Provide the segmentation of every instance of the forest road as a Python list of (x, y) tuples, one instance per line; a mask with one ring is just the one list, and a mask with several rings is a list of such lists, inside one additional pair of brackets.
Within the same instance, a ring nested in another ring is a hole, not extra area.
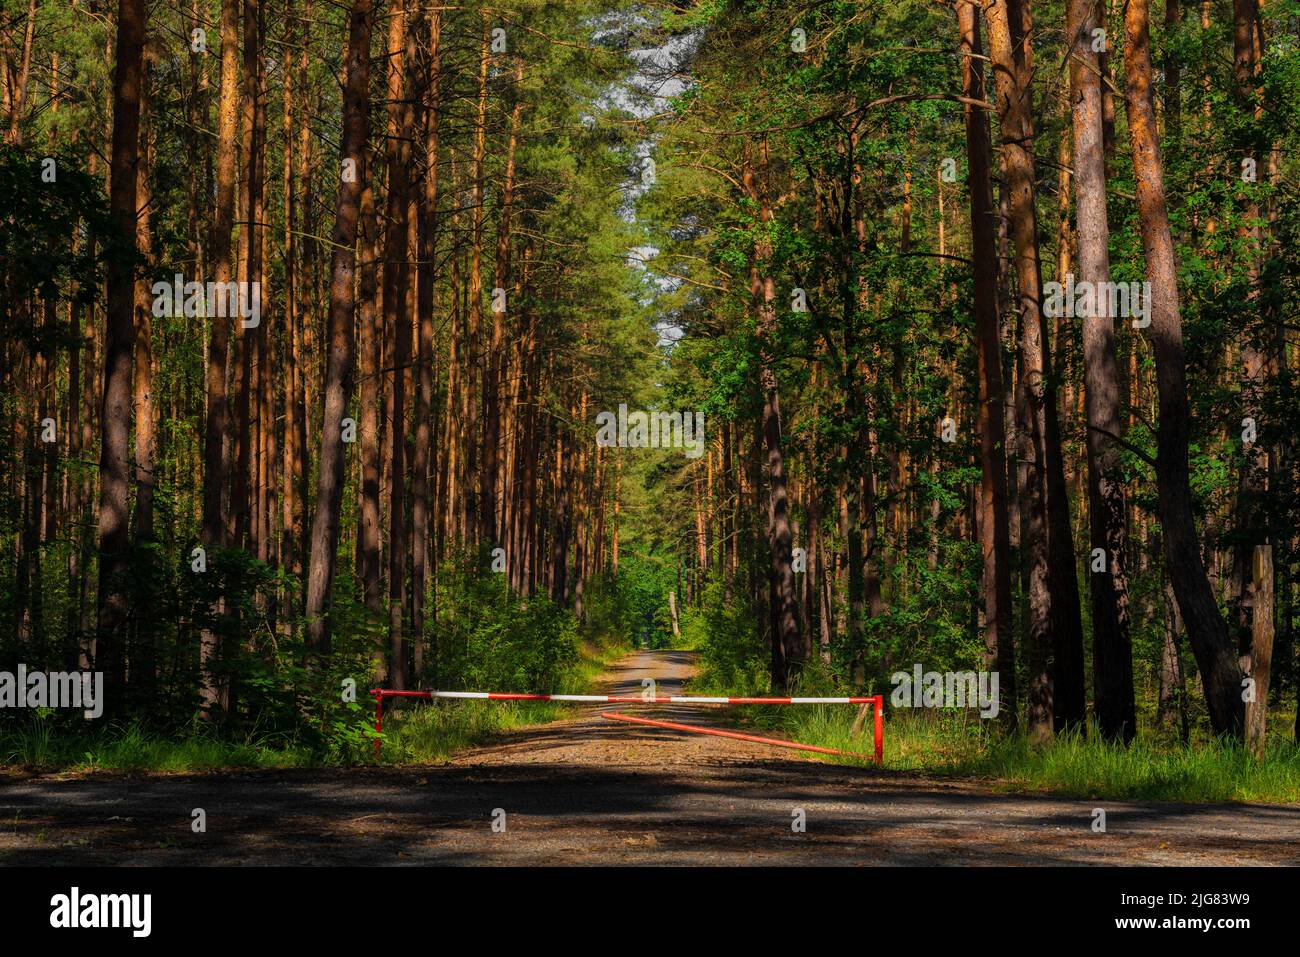
[[(1300, 807), (1117, 802), (994, 793), (977, 782), (929, 779), (893, 772), (831, 764), (768, 746), (605, 720), (598, 707), (584, 707), (573, 719), (521, 730), (440, 766), (227, 772), (178, 775), (106, 774), (0, 776), (0, 865), (107, 864), (459, 864), (482, 865), (612, 864), (1063, 865), (1079, 864), (1224, 865), (1300, 863)], [(640, 694), (644, 677), (656, 680), (659, 694), (675, 694), (694, 668), (690, 651), (640, 651), (615, 662), (606, 685), (611, 692)], [(707, 722), (710, 708), (630, 706), (639, 713), (690, 723)], [(1092, 832), (1094, 806), (1106, 808), (1106, 833)], [(191, 812), (206, 810), (207, 833), (192, 833)], [(791, 829), (797, 809), (804, 811), (806, 832)], [(504, 812), (505, 830), (493, 830), (495, 809)]]

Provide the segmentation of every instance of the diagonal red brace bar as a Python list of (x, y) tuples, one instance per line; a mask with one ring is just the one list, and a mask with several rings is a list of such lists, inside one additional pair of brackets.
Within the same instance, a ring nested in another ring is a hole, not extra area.
[[(693, 698), (686, 696), (644, 698), (607, 695), (546, 695), (467, 692), (401, 691), (373, 688), (370, 693), (376, 699), (375, 746), (376, 759), (380, 757), (382, 726), (383, 702), (385, 697), (458, 697), (492, 700), (555, 700), (645, 703), (669, 702), (677, 704), (701, 703), (810, 704), (833, 701), (837, 703), (871, 703), (874, 711), (874, 761), (878, 766), (883, 764), (883, 696), (835, 699), (711, 698)], [(812, 752), (867, 758), (865, 754), (743, 734), (630, 716), (621, 712), (603, 713), (603, 717), (685, 731), (733, 738)]]
[[(602, 717), (609, 719), (630, 722), (675, 730), (711, 735), (793, 749), (820, 753), (869, 759), (868, 755), (860, 753), (740, 733), (632, 716), (622, 712), (602, 712)], [(878, 747), (877, 755), (873, 759), (877, 764), (881, 764), (882, 756)]]

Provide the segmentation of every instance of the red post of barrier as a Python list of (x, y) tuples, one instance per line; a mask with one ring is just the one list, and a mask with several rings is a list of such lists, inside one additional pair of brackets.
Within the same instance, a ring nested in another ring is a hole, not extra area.
[(376, 761), (380, 756), (380, 736), (382, 728), (382, 715), (384, 691), (380, 690), (374, 690), (370, 693), (376, 698), (375, 751)]
[(875, 763), (879, 766), (883, 766), (883, 696), (877, 696), (874, 705), (875, 710), (874, 723), (874, 749)]

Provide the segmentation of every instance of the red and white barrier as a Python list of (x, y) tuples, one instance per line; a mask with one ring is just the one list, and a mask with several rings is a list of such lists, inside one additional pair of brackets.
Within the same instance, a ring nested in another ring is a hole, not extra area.
[[(843, 697), (721, 697), (699, 696), (538, 694), (452, 691), (419, 691), (372, 689), (370, 693), (376, 700), (375, 753), (379, 756), (384, 699), (391, 697), (435, 698), (502, 701), (543, 701), (589, 703), (658, 704), (793, 705), (824, 704), (873, 704), (874, 720), (874, 760), (877, 765), (883, 764), (883, 696)], [(814, 752), (859, 757), (868, 757), (857, 753), (738, 733), (636, 717), (620, 712), (605, 713), (603, 717), (697, 733), (701, 733)]]
[(382, 691), (385, 696), (395, 695), (461, 699), (558, 701), (600, 703), (662, 703), (707, 704), (863, 704), (875, 702), (876, 697), (754, 697), (659, 696), (649, 695), (624, 696), (610, 695), (537, 694), (445, 691), (407, 692)]
[[(827, 754), (863, 758), (869, 758), (865, 754), (783, 740), (752, 735), (735, 732), (650, 719), (615, 711), (616, 712), (602, 712), (602, 718), (636, 723), (650, 726), (723, 737), (787, 748)], [(877, 764), (881, 763), (882, 757), (879, 746), (875, 758)]]

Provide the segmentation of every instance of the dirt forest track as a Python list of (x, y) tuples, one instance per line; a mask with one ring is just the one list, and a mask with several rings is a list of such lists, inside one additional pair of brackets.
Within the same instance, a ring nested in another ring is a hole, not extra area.
[[(974, 782), (941, 781), (828, 763), (762, 745), (614, 722), (599, 717), (603, 706), (575, 709), (575, 718), (516, 732), (440, 766), (231, 772), (185, 775), (0, 775), (0, 865), (116, 864), (448, 864), (481, 865), (614, 864), (1062, 865), (1081, 864), (1247, 865), (1300, 863), (1300, 807), (1107, 802), (996, 793)], [(678, 694), (694, 663), (690, 652), (642, 650), (616, 662), (606, 685), (611, 693), (640, 694), (644, 677), (656, 680), (658, 694)], [(717, 720), (717, 711), (685, 706), (636, 707), (635, 712), (690, 724)], [(1106, 808), (1107, 833), (1092, 832), (1092, 808)], [(191, 811), (206, 809), (207, 832), (191, 832)], [(806, 813), (806, 833), (791, 830), (794, 809)], [(503, 809), (507, 828), (493, 832), (493, 812)]]

